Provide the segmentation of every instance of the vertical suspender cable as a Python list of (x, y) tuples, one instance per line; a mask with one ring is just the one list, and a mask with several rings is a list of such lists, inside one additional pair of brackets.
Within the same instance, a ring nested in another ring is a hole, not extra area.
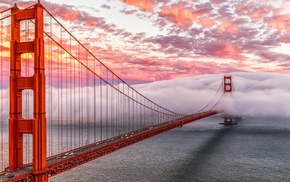
[(60, 103), (60, 75), (60, 57), (59, 59), (60, 52), (60, 48), (61, 47), (57, 46), (57, 56), (56, 54), (57, 58), (57, 64), (55, 65), (58, 65), (57, 70), (57, 105), (58, 103), (57, 112), (58, 113), (57, 116), (58, 116), (57, 118), (57, 122), (58, 136), (57, 134), (58, 140), (58, 153), (62, 152), (61, 151), (60, 130), (60, 106), (61, 108)]
[[(109, 118), (108, 120), (109, 115), (108, 117), (109, 103), (109, 97), (108, 93), (109, 95), (108, 86), (109, 86), (106, 82), (106, 140), (109, 136), (108, 135), (108, 128), (109, 130), (108, 126), (108, 122)], [(106, 81), (108, 81), (108, 74), (109, 74), (107, 69), (106, 72)]]
[[(69, 94), (68, 87), (68, 71), (69, 64), (67, 64), (67, 53), (64, 49), (63, 53), (64, 59), (64, 66), (63, 66), (65, 71), (64, 72), (63, 84), (64, 104), (64, 110), (63, 108), (64, 115), (63, 124), (64, 132), (65, 130), (63, 137), (64, 135), (64, 139), (66, 150), (66, 151), (70, 150), (69, 146), (68, 145), (69, 141), (68, 136), (68, 111), (69, 113), (68, 98)], [(63, 39), (65, 40), (64, 43), (67, 47), (67, 41), (65, 32), (64, 31)]]
[(133, 99), (133, 103), (132, 101), (133, 105), (132, 107), (133, 109), (133, 116), (132, 114), (133, 120), (132, 118), (133, 122), (133, 130), (135, 130), (137, 125), (135, 119), (136, 121), (135, 116), (136, 112), (135, 108), (136, 102), (137, 97), (135, 96), (137, 96), (135, 91), (133, 91), (132, 97)]
[(131, 88), (127, 87), (127, 95), (128, 97), (127, 98), (128, 102), (127, 100), (128, 106), (127, 105), (128, 112), (127, 116), (128, 114), (128, 125), (127, 123), (128, 127), (128, 131), (130, 131), (130, 126), (132, 125), (130, 115), (131, 117), (131, 111), (130, 107), (131, 103), (131, 99), (129, 98), (130, 96), (130, 89)]
[[(29, 159), (29, 139), (28, 135), (25, 135), (26, 141), (26, 163), (28, 163)], [(27, 109), (26, 116), (28, 119), (30, 115), (29, 112), (29, 94), (28, 90), (25, 91), (26, 97), (26, 105)], [(26, 61), (26, 68), (25, 66), (26, 71), (26, 75), (23, 76), (28, 76), (29, 74), (29, 68), (30, 60), (29, 55), (30, 54), (26, 53), (26, 58), (25, 63)], [(25, 35), (26, 40), (24, 41), (28, 42), (29, 40), (29, 25), (28, 21), (24, 21), (26, 22), (25, 25), (26, 23), (26, 28), (25, 33), (26, 31), (26, 37)]]
[(146, 109), (145, 111), (146, 107), (145, 106), (146, 104), (144, 96), (142, 96), (143, 103), (144, 105), (142, 107), (143, 112), (142, 115), (142, 122), (143, 126), (141, 127), (147, 127), (146, 123), (145, 122), (145, 113)]
[[(103, 88), (101, 87), (103, 87), (101, 78), (100, 80), (100, 140), (103, 140), (103, 99), (102, 92)], [(100, 63), (100, 74), (102, 77), (102, 67)]]
[(163, 110), (163, 109), (158, 106), (158, 112), (159, 110), (158, 115), (158, 123), (159, 123), (163, 122), (161, 121), (161, 117)]
[[(84, 122), (84, 111), (83, 113), (84, 105), (84, 99), (83, 88), (84, 90), (83, 74), (84, 74), (82, 68), (83, 70), (83, 66), (80, 64), (79, 63), (80, 67), (80, 104), (79, 108), (80, 114), (80, 122), (81, 130), (80, 128), (81, 134), (81, 146), (83, 146), (83, 141), (84, 137), (83, 134), (84, 128), (83, 130)], [(79, 60), (82, 60), (82, 56), (80, 48), (79, 51)]]
[[(28, 76), (29, 70), (29, 62), (30, 62), (29, 58), (29, 54), (27, 52), (25, 55), (25, 61), (22, 61), (25, 66), (23, 66), (25, 70), (21, 70), (21, 76)], [(29, 118), (29, 94), (28, 90), (24, 90), (26, 91), (22, 91), (22, 98), (25, 93), (26, 105), (25, 104), (26, 109), (26, 113), (21, 113), (27, 115), (24, 117)], [(28, 153), (29, 145), (29, 140), (28, 135), (25, 135), (25, 162), (28, 163), (29, 159)], [(24, 33), (25, 31), (24, 40), (26, 42), (28, 42), (29, 36), (29, 26), (28, 21), (24, 21), (25, 23), (25, 28)]]
[(157, 105), (154, 103), (155, 108), (154, 106), (155, 111), (158, 111), (156, 112), (155, 113), (155, 120), (158, 125), (159, 123), (158, 118), (158, 114), (159, 114)]
[[(79, 148), (81, 145), (81, 66), (82, 65), (78, 64), (79, 66), (78, 73), (79, 71), (78, 78), (78, 83), (79, 81), (78, 85), (79, 83), (78, 88), (78, 93), (79, 97), (78, 104), (79, 107), (78, 108), (79, 115), (78, 122), (79, 138)], [(80, 60), (80, 47), (78, 44), (78, 57)]]
[[(49, 85), (50, 90), (50, 94), (48, 95), (49, 99), (49, 118), (49, 132), (50, 130), (49, 134), (50, 142), (49, 141), (50, 149), (50, 156), (54, 155), (53, 154), (53, 146), (52, 137), (53, 133), (52, 122), (52, 85), (53, 79), (52, 81), (53, 76), (52, 69), (52, 64), (53, 54), (52, 56), (53, 48), (52, 50), (53, 44), (53, 42), (50, 38), (50, 51), (49, 53), (50, 57), (49, 64), (50, 62), (49, 68), (50, 77), (49, 75), (49, 81), (50, 87)], [(52, 19), (50, 16), (50, 34), (52, 34)]]
[(140, 111), (139, 112), (140, 108), (138, 105), (139, 100), (139, 96), (140, 95), (136, 94), (136, 125), (137, 129), (140, 129), (139, 121), (140, 122), (138, 115), (139, 117)]
[(155, 119), (154, 106), (154, 105), (151, 101), (151, 109), (150, 114), (151, 112), (150, 116), (150, 120), (154, 121), (151, 123), (153, 124), (157, 124)]
[[(69, 86), (70, 92), (70, 113), (69, 122), (70, 128), (69, 126), (70, 134), (69, 136), (70, 140), (70, 149), (74, 148), (73, 147), (73, 124), (74, 126), (73, 120), (74, 118), (72, 117), (74, 112), (73, 113), (74, 109), (73, 111), (74, 106), (73, 97), (73, 90), (75, 90), (75, 88), (73, 86), (73, 79), (72, 75), (74, 72), (75, 71), (73, 67), (73, 62), (71, 58), (71, 56), (69, 56), (70, 68), (69, 74), (70, 72), (69, 78), (70, 82)], [(71, 53), (72, 51), (71, 36), (68, 37), (70, 37), (69, 40), (69, 47)]]
[[(60, 96), (58, 102), (60, 102), (60, 108), (57, 109), (60, 110), (60, 134), (61, 148), (61, 152), (65, 151), (64, 150), (63, 135), (63, 82), (63, 54), (62, 56), (63, 50), (61, 47), (59, 54), (60, 58), (60, 62), (59, 63), (60, 65), (58, 69), (60, 70), (60, 75), (58, 75), (60, 80), (60, 84), (58, 89), (60, 90)], [(63, 45), (62, 34), (62, 29), (60, 26), (60, 42), (61, 46)]]
[[(111, 101), (110, 99), (111, 113), (110, 111), (111, 115), (110, 113), (111, 128), (111, 136), (114, 136), (115, 130), (115, 126), (113, 114), (115, 113), (113, 113), (114, 111), (114, 107), (113, 109), (114, 104), (113, 101), (114, 103), (113, 97), (114, 93), (112, 92), (114, 92), (113, 88), (110, 87), (111, 93)], [(112, 84), (114, 87), (113, 73), (111, 78), (112, 80)]]
[(139, 115), (138, 113), (139, 117), (138, 119), (139, 121), (139, 127), (142, 128), (142, 104), (141, 106), (142, 102), (142, 98), (140, 94), (138, 99), (141, 104), (139, 106)]
[(146, 99), (147, 98), (143, 97), (144, 103), (143, 110), (144, 108), (143, 121), (143, 125), (147, 127), (148, 126), (146, 121), (147, 109), (145, 106), (147, 106), (146, 103)]
[(65, 54), (65, 84), (64, 86), (65, 90), (66, 104), (65, 111), (64, 111), (66, 114), (65, 120), (66, 122), (65, 128), (66, 134), (65, 138), (66, 142), (66, 147), (67, 151), (72, 149), (69, 146), (69, 145), (71, 138), (69, 138), (69, 131), (70, 127), (69, 122), (69, 114), (70, 110), (69, 97), (70, 93), (69, 84), (69, 73), (68, 71), (70, 64), (68, 64), (68, 55), (66, 51)]
[(120, 130), (121, 132), (120, 127), (120, 116), (121, 118), (120, 110), (120, 106), (121, 102), (120, 97), (120, 91), (119, 93), (120, 87), (120, 83), (118, 78), (118, 84), (117, 82), (118, 86), (117, 84), (118, 89), (117, 96), (117, 105), (116, 103), (117, 107), (117, 117), (116, 115), (117, 119), (117, 134), (119, 135), (121, 134)]
[[(5, 108), (2, 106), (4, 106), (3, 102), (4, 98), (3, 94), (4, 90), (3, 81), (3, 47), (3, 20), (1, 20), (1, 33), (0, 38), (1, 40), (0, 55), (1, 53), (0, 58), (1, 64), (0, 62), (1, 68), (1, 72), (0, 77), (1, 83), (0, 83), (1, 101), (0, 109), (1, 111)], [(3, 168), (4, 169), (4, 135), (4, 119), (3, 114), (5, 113), (1, 113), (0, 118), (1, 140), (0, 144), (1, 152), (1, 157), (0, 164), (1, 162), (0, 170), (1, 172)], [(3, 15), (1, 12), (1, 17), (2, 19)]]
[[(90, 101), (91, 103), (89, 88), (90, 88), (89, 79), (89, 73), (90, 72), (86, 71), (87, 75), (86, 73), (86, 86), (85, 84), (86, 90), (86, 103), (87, 103), (86, 107), (87, 113), (85, 118), (87, 119), (87, 124), (86, 128), (87, 132), (87, 140), (86, 138), (87, 142), (86, 144), (87, 146), (90, 142), (90, 125), (89, 127), (90, 119)], [(88, 62), (89, 62), (88, 57), (87, 50), (86, 53), (86, 64), (89, 65)]]
[[(94, 130), (94, 134), (93, 137), (94, 135), (94, 140), (92, 141), (96, 142), (96, 111), (97, 113), (96, 108), (96, 76), (93, 75), (93, 123), (94, 127), (93, 132)], [(94, 64), (94, 70), (96, 70), (96, 64)]]
[[(74, 97), (73, 96), (74, 104), (73, 106), (74, 110), (75, 111), (77, 107), (77, 99), (76, 101), (77, 97), (76, 93), (77, 87), (76, 82), (77, 70), (78, 72), (76, 65), (77, 61), (75, 59), (74, 62), (74, 67), (73, 71), (74, 69), (73, 80), (73, 85)], [(77, 119), (75, 114), (73, 119), (74, 123), (74, 134), (77, 135), (78, 135), (77, 132)], [(73, 136), (74, 140), (74, 143), (73, 141), (74, 147), (75, 149), (77, 144), (77, 140), (76, 136), (74, 137)], [(76, 114), (76, 112), (73, 113)]]
[(123, 93), (124, 93), (124, 83), (122, 83), (123, 88), (122, 91), (122, 99), (123, 97), (122, 102), (122, 111), (123, 115), (122, 122), (122, 130), (123, 134), (126, 130), (124, 129), (125, 127), (125, 118), (126, 120), (125, 115), (126, 117), (125, 112), (125, 104), (126, 100), (124, 99), (126, 99)]

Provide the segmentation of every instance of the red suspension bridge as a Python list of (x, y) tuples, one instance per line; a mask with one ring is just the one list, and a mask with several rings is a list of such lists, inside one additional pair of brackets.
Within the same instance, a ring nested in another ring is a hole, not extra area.
[(220, 85), (214, 98), (201, 110), (189, 115), (180, 114), (169, 110), (161, 106), (140, 93), (118, 76), (104, 64), (78, 40), (39, 3), (21, 10), (16, 6), (1, 12), (0, 61), (1, 66), (0, 75), (1, 118), (0, 123), (0, 181), (48, 181), (48, 178), (140, 141), (197, 120), (217, 114), (219, 111), (215, 109), (217, 105), (225, 93), (232, 92), (232, 81), (231, 76), (225, 76)]

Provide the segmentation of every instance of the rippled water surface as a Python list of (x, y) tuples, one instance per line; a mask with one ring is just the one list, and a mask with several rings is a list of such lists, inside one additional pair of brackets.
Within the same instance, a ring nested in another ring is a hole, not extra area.
[(277, 118), (246, 118), (238, 123), (238, 125), (230, 126), (218, 125), (221, 121), (220, 117), (214, 117), (202, 120), (168, 132), (149, 139), (96, 160), (50, 179), (50, 181), (93, 181), (110, 182), (114, 181), (118, 182), (123, 181), (158, 181), (171, 182), (204, 181), (227, 181), (231, 182), (236, 181), (290, 181), (290, 120)]

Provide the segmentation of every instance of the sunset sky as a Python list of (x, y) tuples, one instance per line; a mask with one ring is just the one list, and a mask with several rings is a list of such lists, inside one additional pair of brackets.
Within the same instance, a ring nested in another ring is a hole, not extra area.
[[(68, 0), (40, 0), (44, 7), (66, 27), (98, 57), (122, 78), (144, 82), (162, 80), (199, 75), (247, 71), (254, 72), (265, 72), (290, 73), (290, 0), (170, 0)], [(0, 9), (2, 10), (14, 4), (12, 0), (1, 0)], [(26, 7), (36, 2), (15, 0), (19, 7)]]

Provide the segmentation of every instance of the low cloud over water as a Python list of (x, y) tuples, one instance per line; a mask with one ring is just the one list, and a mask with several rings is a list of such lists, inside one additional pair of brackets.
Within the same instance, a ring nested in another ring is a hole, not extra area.
[[(233, 90), (232, 94), (225, 94), (216, 107), (217, 108), (223, 110), (228, 113), (232, 114), (248, 116), (275, 116), (290, 117), (290, 111), (289, 107), (290, 99), (290, 83), (289, 85), (290, 75), (269, 73), (231, 73), (233, 84)], [(209, 102), (213, 99), (216, 94), (216, 102), (222, 94), (222, 87), (220, 93), (216, 93), (219, 88), (222, 83), (223, 77), (225, 75), (206, 75), (202, 76), (198, 76), (189, 78), (176, 79), (134, 86), (142, 93), (158, 103), (165, 106), (170, 109), (178, 112), (187, 114), (198, 111), (204, 107)]]
[[(146, 84), (132, 85), (136, 90), (158, 104), (173, 111), (183, 114), (189, 114), (200, 111), (203, 108), (210, 102), (206, 109), (210, 109), (214, 106), (219, 109), (231, 114), (247, 116), (265, 116), (274, 117), (279, 116), (286, 117), (290, 117), (290, 111), (289, 107), (290, 99), (290, 75), (269, 73), (241, 73), (231, 73), (233, 84), (233, 92), (230, 94), (223, 94), (223, 74), (197, 76), (188, 78), (182, 78), (165, 81), (154, 82)], [(76, 116), (89, 113), (93, 117), (94, 112), (93, 108), (95, 104), (99, 105), (100, 99), (99, 95), (94, 102), (93, 87), (84, 88), (84, 90), (88, 89), (88, 92), (82, 92), (82, 96), (79, 95), (79, 88), (68, 88), (60, 90), (59, 88), (52, 87), (47, 90), (47, 98), (53, 106), (47, 106), (47, 113), (54, 115), (61, 113), (65, 115), (70, 115), (71, 111)], [(0, 104), (1, 110), (1, 117), (7, 118), (9, 113), (8, 101), (9, 97), (7, 88), (0, 90), (1, 98)], [(31, 90), (30, 92), (25, 93), (29, 95), (24, 97), (24, 114), (28, 109), (32, 112), (33, 101), (32, 96), (33, 94)], [(80, 113), (78, 104), (79, 98), (84, 100), (87, 104), (83, 105)], [(118, 100), (112, 99), (112, 105)], [(73, 94), (66, 98), (66, 93)], [(62, 98), (62, 105), (58, 104)], [(219, 103), (215, 106), (219, 99)], [(64, 94), (58, 94), (62, 92)]]

